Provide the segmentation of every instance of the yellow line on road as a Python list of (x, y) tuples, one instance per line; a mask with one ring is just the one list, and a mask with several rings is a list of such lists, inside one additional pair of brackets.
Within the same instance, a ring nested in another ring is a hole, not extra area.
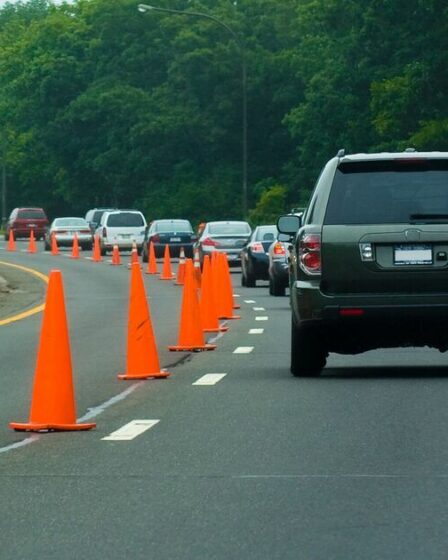
[[(23, 319), (43, 311), (45, 306), (46, 305), (42, 304), (31, 309), (2, 320), (0, 320), (0, 326), (1, 326)], [(18, 269), (31, 274), (37, 277), (44, 282), (48, 283), (49, 279), (46, 275), (36, 270), (26, 267), (9, 263), (8, 262), (0, 261), (0, 265), (8, 266), (9, 267)]]

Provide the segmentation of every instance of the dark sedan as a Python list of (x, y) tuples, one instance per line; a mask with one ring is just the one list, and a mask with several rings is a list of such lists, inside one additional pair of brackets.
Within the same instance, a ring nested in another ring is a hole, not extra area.
[(273, 241), (277, 238), (278, 232), (276, 225), (262, 225), (256, 227), (247, 243), (241, 252), (242, 280), (242, 286), (254, 287), (257, 280), (268, 280), (268, 269), (269, 265), (268, 250)]
[(269, 291), (270, 295), (279, 296), (284, 296), (286, 288), (289, 284), (289, 249), (291, 245), (289, 236), (280, 233), (274, 243), (272, 243), (268, 250), (269, 266), (268, 272), (269, 278)]
[(146, 230), (143, 245), (142, 258), (144, 262), (148, 262), (149, 254), (149, 246), (152, 240), (156, 258), (163, 257), (166, 245), (169, 245), (170, 256), (179, 256), (182, 246), (185, 252), (186, 257), (193, 257), (193, 245), (197, 239), (190, 222), (184, 219), (161, 219), (152, 221)]

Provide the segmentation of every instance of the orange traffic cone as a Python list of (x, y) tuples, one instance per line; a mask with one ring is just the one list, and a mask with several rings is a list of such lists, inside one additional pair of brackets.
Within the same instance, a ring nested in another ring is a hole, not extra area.
[(177, 271), (177, 278), (175, 284), (178, 285), (183, 285), (184, 283), (185, 269), (185, 252), (183, 247), (181, 247), (180, 251), (178, 268)]
[(55, 233), (53, 232), (51, 235), (51, 255), (56, 256), (54, 255), (59, 255), (59, 251), (58, 247)]
[(120, 254), (119, 250), (118, 245), (115, 244), (113, 247), (112, 258), (111, 264), (114, 265), (121, 265), (121, 261)]
[(29, 243), (27, 251), (29, 253), (37, 253), (37, 248), (34, 234), (34, 230), (31, 230), (29, 239)]
[(86, 423), (80, 424), (76, 422), (76, 412), (72, 374), (72, 369), (69, 336), (67, 324), (62, 277), (60, 270), (54, 270), (50, 273), (35, 373), (33, 393), (29, 423), (23, 423), (12, 422), (8, 425), (16, 431), (63, 431), (86, 430), (95, 427), (96, 423)]
[(92, 260), (94, 261), (92, 262), (100, 262), (102, 259), (100, 245), (99, 239), (98, 235), (95, 235), (94, 238), (93, 256)]
[(159, 378), (165, 378), (169, 376), (169, 372), (161, 371), (157, 352), (148, 303), (145, 292), (140, 266), (139, 262), (131, 264), (131, 279), (128, 324), (127, 347), (127, 356), (126, 373), (118, 375), (119, 379), (133, 380), (136, 379), (144, 379), (152, 377)]
[(195, 247), (194, 254), (194, 270), (197, 287), (200, 288), (201, 286), (201, 269), (199, 253), (199, 249)]
[(148, 264), (146, 272), (146, 274), (156, 274), (158, 273), (154, 247), (152, 240), (149, 245), (149, 253)]
[(131, 259), (130, 264), (137, 263), (139, 264), (138, 252), (137, 247), (135, 242), (133, 242), (133, 244), (131, 254)]
[(228, 330), (228, 327), (224, 326), (220, 326), (218, 319), (217, 309), (215, 301), (215, 296), (213, 288), (213, 282), (210, 258), (207, 254), (204, 258), (202, 278), (202, 284), (200, 302), (200, 307), (203, 330), (210, 332), (224, 332)]
[(161, 275), (160, 274), (159, 279), (164, 280), (172, 280), (174, 277), (173, 272), (172, 274), (169, 246), (167, 243), (165, 246), (163, 267)]
[(171, 351), (195, 351), (214, 350), (217, 345), (206, 344), (205, 342), (201, 319), (200, 309), (197, 294), (196, 282), (194, 276), (193, 264), (191, 259), (186, 259), (185, 270), (185, 278), (183, 290), (182, 304), (178, 345), (167, 347)]
[(241, 317), (237, 315), (233, 315), (233, 307), (234, 303), (233, 298), (233, 292), (229, 268), (228, 265), (227, 256), (224, 252), (217, 255), (217, 266), (220, 290), (220, 296), (218, 306), (218, 317), (221, 319), (240, 319)]
[(77, 234), (75, 231), (72, 247), (71, 258), (76, 259), (80, 259), (79, 246)]
[(12, 228), (9, 232), (9, 235), (7, 249), (9, 251), (16, 251), (16, 245), (14, 237), (13, 231)]

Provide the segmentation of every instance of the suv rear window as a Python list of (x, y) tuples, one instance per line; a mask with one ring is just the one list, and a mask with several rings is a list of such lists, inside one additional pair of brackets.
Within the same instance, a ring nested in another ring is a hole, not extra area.
[(46, 219), (46, 215), (45, 214), (42, 210), (38, 209), (27, 209), (23, 210), (19, 210), (17, 218), (21, 219)]
[(139, 213), (124, 212), (113, 214), (109, 215), (107, 219), (107, 227), (135, 227), (144, 226), (144, 222), (142, 217)]
[(448, 222), (448, 160), (404, 159), (361, 162), (345, 162), (340, 164), (335, 175), (327, 207), (324, 223), (328, 225), (389, 223), (408, 223), (414, 221), (436, 220)]

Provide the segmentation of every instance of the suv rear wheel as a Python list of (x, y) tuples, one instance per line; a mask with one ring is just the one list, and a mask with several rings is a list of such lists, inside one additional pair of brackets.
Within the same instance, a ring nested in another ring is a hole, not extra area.
[(316, 376), (320, 374), (326, 363), (327, 352), (325, 346), (322, 341), (318, 339), (318, 331), (307, 328), (299, 328), (295, 323), (294, 318), (292, 318), (291, 325), (291, 365), (290, 369), (293, 376), (297, 377)]

